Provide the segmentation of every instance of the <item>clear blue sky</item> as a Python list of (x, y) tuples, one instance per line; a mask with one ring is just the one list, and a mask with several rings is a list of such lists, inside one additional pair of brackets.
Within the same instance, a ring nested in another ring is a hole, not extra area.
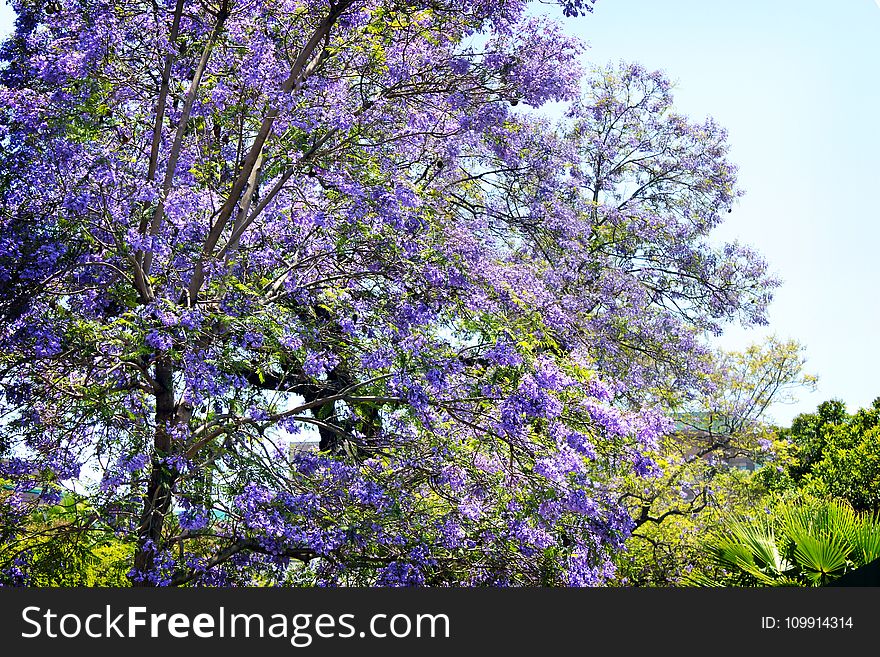
[[(740, 184), (747, 192), (718, 234), (719, 239), (740, 239), (761, 251), (784, 283), (772, 305), (768, 330), (729, 330), (721, 342), (726, 348), (740, 348), (772, 332), (783, 338), (795, 338), (807, 346), (807, 370), (820, 376), (817, 393), (801, 393), (799, 403), (773, 408), (773, 418), (782, 423), (832, 397), (844, 400), (852, 411), (880, 395), (880, 211), (875, 196), (880, 194), (880, 6), (873, 0), (599, 0), (594, 15), (566, 22), (569, 30), (590, 42), (587, 59), (598, 64), (624, 59), (665, 71), (677, 84), (676, 103), (681, 112), (698, 119), (710, 114), (729, 130), (732, 160), (740, 167)], [(11, 30), (12, 12), (0, 1), (0, 35)]]

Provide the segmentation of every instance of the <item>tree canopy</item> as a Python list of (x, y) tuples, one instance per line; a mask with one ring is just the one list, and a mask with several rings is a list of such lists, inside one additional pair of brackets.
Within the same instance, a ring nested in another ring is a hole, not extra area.
[(858, 511), (880, 512), (880, 420), (880, 397), (870, 407), (859, 409), (853, 414), (848, 413), (845, 404), (839, 400), (830, 400), (819, 404), (815, 413), (800, 414), (793, 421), (791, 427), (782, 431), (780, 435), (790, 446), (791, 457), (785, 468), (778, 474), (768, 473), (767, 483), (779, 490), (794, 489), (820, 496), (827, 496), (847, 501)]

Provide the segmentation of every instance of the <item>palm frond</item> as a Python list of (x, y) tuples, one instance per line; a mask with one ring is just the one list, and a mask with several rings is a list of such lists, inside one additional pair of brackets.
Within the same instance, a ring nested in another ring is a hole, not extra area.
[(794, 542), (794, 557), (806, 577), (816, 585), (824, 585), (842, 575), (846, 570), (850, 548), (842, 538), (824, 532), (818, 536), (791, 528), (789, 535)]
[(880, 524), (872, 519), (863, 523), (854, 533), (850, 541), (852, 548), (851, 557), (857, 566), (862, 566), (880, 558)]

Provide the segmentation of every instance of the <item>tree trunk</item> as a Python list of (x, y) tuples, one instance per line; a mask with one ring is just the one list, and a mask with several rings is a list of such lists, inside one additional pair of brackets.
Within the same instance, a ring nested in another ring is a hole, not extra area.
[[(165, 518), (170, 509), (172, 498), (172, 489), (178, 474), (176, 469), (162, 461), (173, 454), (174, 448), (171, 430), (175, 417), (173, 378), (173, 368), (166, 362), (160, 360), (155, 367), (156, 400), (154, 446), (149, 483), (144, 498), (144, 503), (138, 529), (138, 544), (134, 562), (135, 570), (143, 574), (153, 570), (156, 552), (161, 546), (161, 537)], [(154, 586), (155, 583), (144, 578), (141, 582), (132, 582), (136, 586)]]

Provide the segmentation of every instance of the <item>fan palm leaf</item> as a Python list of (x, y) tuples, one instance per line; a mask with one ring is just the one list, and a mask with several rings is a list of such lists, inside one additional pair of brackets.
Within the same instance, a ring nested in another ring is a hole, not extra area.
[(852, 537), (850, 543), (852, 547), (852, 557), (857, 566), (865, 565), (877, 559), (880, 559), (880, 524), (874, 519), (870, 519), (857, 528)]
[(813, 583), (817, 585), (824, 585), (842, 575), (846, 570), (848, 564), (849, 546), (840, 539), (830, 535), (815, 536), (804, 533), (790, 535), (795, 544), (794, 553), (794, 558), (805, 576)]

